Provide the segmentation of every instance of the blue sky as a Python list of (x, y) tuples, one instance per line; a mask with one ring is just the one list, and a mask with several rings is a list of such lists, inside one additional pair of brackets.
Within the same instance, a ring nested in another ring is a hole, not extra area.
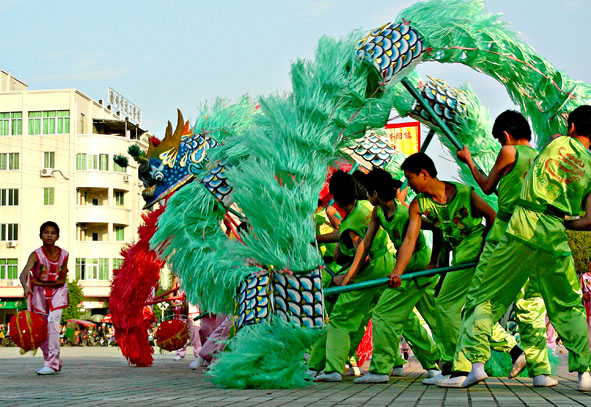
[[(246, 93), (254, 97), (290, 89), (289, 71), (291, 62), (299, 58), (312, 58), (318, 40), (323, 34), (339, 38), (357, 28), (367, 31), (395, 19), (399, 12), (415, 2), (411, 0), (376, 1), (372, 0), (334, 0), (312, 1), (303, 0), (215, 1), (117, 1), (103, 0), (99, 2), (0, 0), (1, 33), (0, 52), (0, 67), (29, 85), (30, 89), (77, 88), (95, 99), (104, 99), (109, 85), (143, 110), (145, 127), (161, 138), (168, 120), (176, 121), (176, 107), (181, 108), (186, 117), (193, 117), (203, 103), (221, 97), (233, 100)], [(488, 11), (502, 13), (512, 29), (521, 32), (521, 38), (557, 67), (576, 79), (591, 82), (591, 56), (589, 42), (591, 38), (591, 0), (486, 0)], [(456, 87), (468, 81), (494, 116), (512, 105), (502, 87), (491, 79), (462, 66), (430, 63), (420, 65), (420, 74), (443, 78)]]

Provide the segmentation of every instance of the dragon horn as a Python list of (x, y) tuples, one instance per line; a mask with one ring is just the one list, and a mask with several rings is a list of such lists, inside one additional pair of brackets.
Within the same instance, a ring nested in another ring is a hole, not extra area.
[(178, 115), (178, 119), (176, 129), (172, 132), (172, 125), (169, 120), (164, 139), (156, 146), (151, 142), (147, 153), (147, 157), (158, 158), (160, 154), (169, 151), (173, 149), (178, 149), (181, 141), (182, 133), (184, 125), (183, 117), (179, 109), (177, 109)]

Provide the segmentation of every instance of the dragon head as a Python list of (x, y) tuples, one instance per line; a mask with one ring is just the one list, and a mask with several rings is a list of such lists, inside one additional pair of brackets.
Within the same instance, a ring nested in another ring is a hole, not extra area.
[(177, 125), (174, 131), (169, 120), (165, 136), (162, 140), (152, 137), (149, 142), (148, 150), (144, 152), (138, 146), (131, 146), (128, 152), (139, 165), (138, 169), (139, 177), (145, 187), (142, 193), (145, 202), (144, 209), (151, 207), (158, 201), (166, 197), (204, 171), (208, 162), (207, 155), (207, 150), (218, 145), (217, 141), (210, 137), (204, 132), (194, 134), (188, 122), (184, 122), (182, 114), (178, 109), (178, 116)]

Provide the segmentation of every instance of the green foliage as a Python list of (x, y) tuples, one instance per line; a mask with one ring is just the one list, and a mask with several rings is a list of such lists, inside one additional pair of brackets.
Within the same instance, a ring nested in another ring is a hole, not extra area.
[(81, 307), (80, 306), (84, 299), (84, 295), (82, 289), (76, 280), (68, 282), (69, 307), (65, 308), (62, 314), (61, 320), (61, 324), (65, 324), (68, 319), (79, 319), (82, 313)]
[(568, 241), (575, 261), (575, 269), (578, 275), (580, 275), (589, 269), (589, 259), (591, 243), (591, 232), (571, 231), (567, 230)]

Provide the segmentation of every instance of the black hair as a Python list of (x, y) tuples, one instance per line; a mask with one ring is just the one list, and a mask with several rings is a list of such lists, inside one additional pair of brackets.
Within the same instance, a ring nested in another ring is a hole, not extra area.
[(395, 180), (391, 175), (391, 174), (384, 170), (376, 167), (369, 172), (364, 178), (364, 185), (368, 193), (371, 194), (376, 191), (378, 196), (381, 200), (388, 202), (394, 199), (396, 195), (396, 190), (400, 188), (402, 184), (399, 180)]
[(330, 179), (329, 186), (329, 191), (333, 196), (334, 200), (338, 203), (345, 205), (351, 204), (358, 199), (366, 199), (366, 195), (365, 190), (361, 190), (359, 184), (352, 175), (341, 170), (334, 172)]
[(58, 236), (60, 235), (60, 231), (59, 227), (56, 222), (50, 221), (45, 221), (40, 227), (40, 236), (41, 236), (45, 228), (49, 226), (53, 227), (56, 231)]
[(503, 132), (507, 132), (516, 140), (522, 139), (531, 140), (531, 130), (528, 122), (524, 116), (519, 112), (512, 110), (506, 110), (497, 117), (494, 123), (492, 130), (493, 137), (501, 142), (506, 142), (505, 136)]
[(577, 135), (591, 137), (591, 106), (587, 105), (581, 105), (575, 109), (569, 114), (568, 119), (568, 128), (570, 129), (571, 125), (574, 124)]
[(437, 176), (437, 171), (434, 163), (430, 157), (424, 153), (420, 152), (408, 156), (402, 164), (400, 168), (404, 171), (408, 171), (415, 174), (420, 174), (421, 170), (426, 170), (429, 175), (433, 178)]

